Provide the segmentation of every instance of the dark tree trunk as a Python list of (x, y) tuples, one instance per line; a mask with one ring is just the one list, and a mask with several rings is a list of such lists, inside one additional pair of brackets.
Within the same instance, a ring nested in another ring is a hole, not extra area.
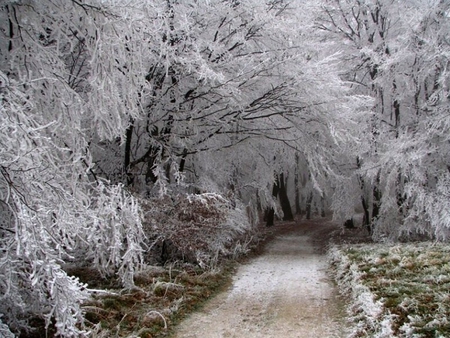
[[(157, 157), (159, 149), (156, 147), (152, 145), (150, 145), (149, 149), (146, 154), (147, 158), (146, 184), (147, 183), (148, 184), (151, 182), (155, 183), (157, 182), (158, 178), (153, 172), (155, 161)], [(155, 125), (150, 132), (152, 137), (158, 137), (159, 133), (159, 129)]]
[[(274, 225), (274, 218), (275, 212), (274, 208), (268, 208), (266, 211), (265, 216), (266, 222), (266, 226), (269, 227)], [(275, 201), (276, 200), (278, 196), (280, 188), (279, 180), (278, 176), (277, 176), (273, 185), (272, 194), (272, 195)]]
[(130, 124), (126, 130), (125, 136), (126, 136), (125, 144), (124, 165), (124, 169), (126, 177), (126, 182), (128, 186), (132, 185), (134, 178), (131, 173), (130, 171), (131, 155), (131, 145), (134, 126), (134, 122), (132, 121), (131, 120)]
[(361, 200), (363, 209), (364, 216), (363, 217), (363, 226), (365, 226), (369, 232), (370, 234), (371, 232), (370, 218), (369, 207), (364, 196), (361, 196)]
[(396, 184), (397, 196), (396, 200), (399, 212), (402, 216), (405, 216), (407, 212), (406, 197), (407, 199), (406, 193), (404, 193), (404, 185), (406, 182), (406, 177), (404, 180), (399, 172), (398, 177)]
[(298, 154), (296, 154), (296, 158), (295, 175), (294, 179), (295, 193), (295, 212), (298, 216), (299, 215), (302, 213), (301, 207), (300, 188), (300, 183), (299, 174), (300, 176), (299, 169), (299, 158)]
[(393, 106), (394, 106), (395, 125), (396, 131), (396, 137), (397, 139), (399, 135), (400, 117), (400, 102), (399, 104), (398, 100), (394, 100)]
[(182, 172), (184, 171), (185, 165), (187, 154), (188, 152), (186, 148), (184, 148), (182, 156), (180, 162), (179, 167), (179, 171)]
[(281, 173), (279, 177), (279, 196), (280, 202), (283, 212), (284, 215), (283, 220), (287, 221), (289, 220), (293, 220), (294, 218), (289, 200), (287, 193), (286, 182), (287, 184), (287, 177), (285, 180), (283, 172)]
[(325, 217), (326, 216), (325, 203), (325, 199), (322, 195), (321, 200), (321, 217)]
[(378, 173), (373, 189), (373, 194), (372, 215), (372, 230), (373, 232), (373, 227), (374, 221), (378, 218), (380, 210), (382, 193), (381, 192), (379, 188), (380, 180), (380, 173)]
[(13, 9), (14, 13), (14, 15), (16, 15), (14, 7), (10, 5), (7, 5), (6, 8), (8, 16), (9, 30), (9, 38), (8, 51), (11, 52), (13, 48), (14, 30), (13, 22), (11, 19), (10, 7)]
[(272, 208), (268, 208), (266, 211), (265, 219), (266, 221), (266, 226), (269, 227), (274, 225), (274, 209)]
[(301, 203), (300, 195), (300, 191), (296, 188), (295, 197), (295, 211), (296, 215), (300, 215), (302, 214)]
[[(174, 119), (172, 115), (169, 115), (165, 126), (162, 132), (162, 142), (166, 145), (169, 141), (170, 137)], [(171, 174), (171, 166), (169, 161), (164, 164), (164, 169), (166, 178), (168, 183), (170, 183), (171, 179), (170, 172)], [(165, 155), (165, 151), (166, 147), (162, 147), (161, 154), (161, 158), (164, 159)], [(174, 77), (172, 77), (172, 81), (174, 81)]]
[[(399, 135), (400, 119), (400, 104), (397, 98), (395, 98), (393, 103), (394, 113), (394, 124), (396, 131), (396, 137), (397, 139)], [(393, 93), (395, 97), (397, 94), (397, 87), (395, 79), (393, 82)], [(391, 121), (392, 119), (392, 113), (391, 115)]]
[(312, 202), (313, 198), (313, 194), (314, 193), (310, 192), (307, 198), (306, 205), (306, 219), (310, 220), (311, 218)]
[[(371, 221), (370, 217), (369, 206), (367, 201), (364, 195), (365, 195), (364, 191), (365, 185), (364, 180), (362, 177), (358, 177), (358, 179), (360, 184), (361, 192), (361, 201), (363, 209), (364, 216), (363, 217), (363, 226), (365, 226), (370, 234), (372, 233)], [(361, 168), (361, 162), (358, 156), (356, 160), (357, 164), (357, 168)]]

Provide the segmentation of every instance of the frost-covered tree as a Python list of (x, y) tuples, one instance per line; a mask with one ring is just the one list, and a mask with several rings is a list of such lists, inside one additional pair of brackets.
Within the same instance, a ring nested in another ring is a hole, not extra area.
[[(380, 220), (381, 234), (406, 235), (424, 234), (435, 239), (448, 240), (449, 232), (449, 220), (447, 198), (449, 164), (447, 160), (448, 149), (448, 118), (449, 98), (448, 91), (449, 79), (448, 70), (450, 45), (447, 36), (450, 30), (449, 5), (446, 1), (433, 1), (423, 8), (418, 7), (405, 37), (400, 39), (396, 58), (386, 65), (386, 72), (393, 75), (399, 89), (398, 97), (400, 122), (395, 137), (387, 144), (378, 162), (382, 165), (383, 188), (386, 192), (383, 198), (387, 203), (380, 209)], [(391, 219), (398, 219), (397, 223)]]
[(0, 213), (1, 217), (0, 238), (0, 320), (15, 333), (28, 329), (27, 320), (33, 317), (45, 320), (46, 326), (53, 322), (60, 336), (85, 336), (80, 303), (88, 296), (88, 290), (77, 279), (67, 275), (62, 266), (73, 261), (91, 263), (104, 274), (118, 273), (125, 287), (132, 285), (134, 272), (142, 262), (141, 243), (144, 237), (141, 227), (140, 210), (136, 200), (120, 185), (110, 185), (96, 173), (90, 149), (92, 143), (111, 139), (123, 135), (131, 119), (137, 119), (142, 113), (141, 97), (149, 92), (150, 86), (144, 78), (149, 66), (145, 56), (152, 36), (152, 18), (147, 16), (147, 10), (155, 8), (153, 3), (137, 1), (123, 4), (113, 1), (0, 1), (0, 28), (2, 35), (0, 50)]
[[(141, 191), (147, 191), (184, 178), (184, 183), (201, 190), (221, 192), (230, 191), (248, 202), (258, 194), (263, 205), (273, 205), (271, 191), (276, 175), (282, 174), (293, 179), (296, 154), (300, 153), (311, 171), (314, 190), (321, 194), (316, 176), (322, 176), (321, 181), (326, 182), (324, 173), (331, 170), (327, 157), (345, 123), (345, 114), (363, 101), (348, 96), (344, 82), (337, 76), (336, 59), (331, 55), (324, 56), (315, 49), (310, 8), (290, 1), (274, 1), (263, 3), (257, 0), (244, 2), (220, 1), (199, 2), (195, 1), (167, 2), (159, 20), (161, 29), (155, 37), (157, 42), (151, 50), (153, 62), (146, 77), (153, 87), (146, 110), (146, 119), (132, 119), (124, 141), (101, 144), (92, 151), (97, 154), (98, 170), (113, 179), (124, 182)], [(124, 154), (122, 160), (111, 154)], [(330, 124), (334, 127), (335, 134), (330, 133)], [(112, 167), (111, 157), (117, 160)]]
[(354, 149), (355, 157), (352, 162), (356, 168), (349, 191), (361, 190), (366, 219), (371, 219), (373, 223), (373, 234), (375, 238), (408, 236), (423, 233), (434, 238), (447, 239), (447, 223), (445, 193), (447, 169), (446, 159), (447, 146), (441, 133), (445, 133), (448, 76), (446, 70), (448, 62), (448, 40), (444, 37), (448, 32), (448, 3), (440, 1), (414, 2), (410, 1), (397, 2), (377, 0), (369, 1), (335, 1), (323, 2), (323, 13), (318, 22), (318, 27), (324, 31), (328, 42), (333, 41), (335, 47), (342, 51), (343, 59), (347, 65), (344, 77), (352, 82), (355, 92), (370, 94), (374, 99), (373, 113), (365, 116), (355, 116), (354, 120), (360, 123), (359, 146)]
[[(357, 116), (354, 120), (358, 122), (360, 126), (356, 134), (365, 139), (364, 148), (353, 149), (351, 161), (353, 168), (360, 167), (367, 157), (375, 156), (379, 153), (380, 133), (385, 129), (382, 121), (398, 121), (398, 102), (391, 94), (396, 92), (391, 90), (395, 82), (386, 81), (386, 75), (382, 69), (387, 58), (391, 56), (392, 43), (400, 26), (391, 24), (397, 21), (398, 15), (398, 7), (390, 1), (349, 1), (331, 0), (323, 2), (322, 12), (317, 21), (317, 27), (324, 32), (329, 46), (334, 50), (339, 50), (346, 65), (342, 74), (343, 78), (350, 82), (355, 92), (374, 97), (373, 113), (365, 116)], [(360, 175), (358, 177), (350, 178), (344, 189), (337, 190), (337, 196), (352, 194), (360, 189), (361, 203), (365, 215), (364, 223), (370, 227), (372, 220), (378, 218), (380, 198), (378, 178), (368, 180)], [(354, 199), (338, 198), (345, 203), (335, 203), (335, 208), (348, 218), (353, 211)], [(390, 107), (397, 107), (395, 117)]]

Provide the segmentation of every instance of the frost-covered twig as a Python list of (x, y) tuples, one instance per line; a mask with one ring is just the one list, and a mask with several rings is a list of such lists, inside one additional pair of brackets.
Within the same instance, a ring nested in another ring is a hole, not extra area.
[(88, 288), (86, 289), (89, 293), (93, 294), (106, 295), (111, 295), (118, 296), (119, 294), (113, 291), (108, 290), (104, 289), (92, 289)]
[(155, 310), (154, 310), (147, 312), (147, 315), (154, 314), (155, 314), (162, 318), (162, 319), (164, 323), (164, 329), (167, 329), (168, 328), (166, 319), (165, 318), (161, 313)]

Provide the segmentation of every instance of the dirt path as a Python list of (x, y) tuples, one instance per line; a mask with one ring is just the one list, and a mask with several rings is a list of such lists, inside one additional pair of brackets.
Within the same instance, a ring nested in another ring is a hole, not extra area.
[(324, 247), (333, 228), (330, 222), (311, 221), (306, 223), (286, 223), (277, 227), (275, 238), (266, 245), (261, 255), (240, 266), (229, 290), (219, 295), (206, 304), (202, 311), (195, 313), (182, 323), (174, 337), (181, 338), (264, 337), (304, 338), (315, 337), (345, 337), (343, 325), (342, 307), (335, 290), (326, 273), (326, 258), (324, 254)]

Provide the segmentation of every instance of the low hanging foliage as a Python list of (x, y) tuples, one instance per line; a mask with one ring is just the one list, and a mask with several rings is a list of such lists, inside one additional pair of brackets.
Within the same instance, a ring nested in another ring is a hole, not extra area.
[[(92, 264), (104, 274), (118, 274), (124, 287), (133, 286), (133, 273), (139, 269), (142, 262), (142, 242), (144, 238), (141, 225), (140, 210), (135, 198), (120, 185), (111, 185), (96, 174), (89, 146), (93, 139), (112, 139), (123, 134), (130, 117), (138, 115), (136, 95), (146, 90), (145, 79), (137, 79), (131, 72), (142, 73), (141, 64), (132, 63), (127, 53), (137, 47), (130, 42), (126, 47), (115, 42), (125, 40), (123, 26), (126, 15), (120, 17), (118, 7), (103, 1), (102, 6), (74, 1), (43, 1), (4, 1), (0, 6), (0, 28), (7, 38), (0, 39), (0, 296), (0, 336), (5, 337), (30, 332), (33, 322), (44, 322), (47, 333), (65, 337), (82, 337), (89, 334), (85, 328), (81, 305), (89, 296), (89, 290), (76, 278), (68, 275), (64, 269), (66, 264)], [(113, 66), (119, 59), (130, 61), (128, 73)], [(121, 99), (111, 100), (112, 95)]]

